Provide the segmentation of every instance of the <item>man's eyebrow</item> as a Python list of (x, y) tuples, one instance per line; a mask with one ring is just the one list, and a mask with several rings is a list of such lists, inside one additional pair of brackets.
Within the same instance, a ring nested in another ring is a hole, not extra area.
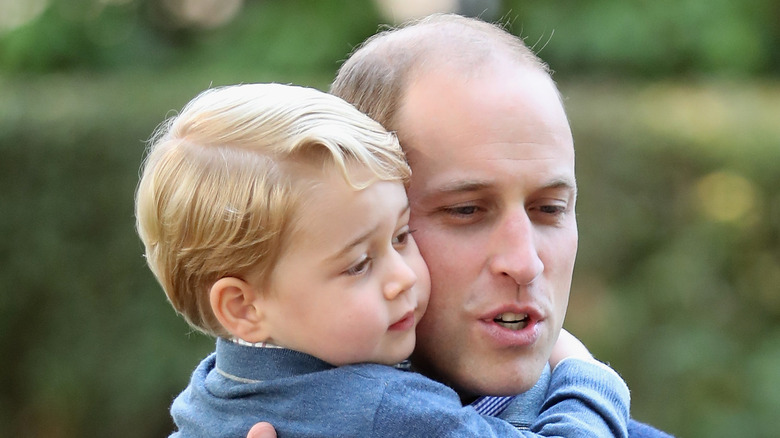
[(561, 179), (556, 179), (549, 182), (540, 188), (543, 190), (548, 189), (555, 189), (570, 190), (576, 194), (577, 190), (577, 186), (575, 182), (567, 178), (559, 178)]
[[(466, 192), (473, 192), (483, 190), (491, 187), (493, 185), (487, 181), (475, 180), (466, 180), (464, 181), (455, 181), (437, 188), (436, 188), (435, 192), (440, 194)], [(540, 190), (546, 190), (555, 189), (570, 190), (576, 193), (577, 191), (577, 187), (575, 182), (567, 178), (558, 178), (548, 182), (537, 189)]]
[(435, 192), (442, 193), (473, 192), (483, 190), (491, 186), (490, 182), (475, 180), (461, 180), (446, 184), (443, 185), (443, 186), (436, 188)]

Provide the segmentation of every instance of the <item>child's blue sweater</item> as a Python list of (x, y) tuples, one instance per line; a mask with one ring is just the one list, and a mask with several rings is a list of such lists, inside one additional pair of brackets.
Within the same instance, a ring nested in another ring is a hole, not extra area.
[(296, 437), (485, 437), (499, 436), (625, 437), (628, 419), (629, 393), (624, 381), (612, 370), (600, 363), (569, 359), (561, 362), (552, 374), (546, 400), (530, 430), (520, 431), (500, 419), (480, 416), (471, 407), (462, 407), (458, 395), (450, 388), (416, 373), (376, 364), (365, 364), (334, 367), (310, 355), (286, 349), (246, 347), (219, 338), (216, 352), (203, 360), (194, 373), (190, 384), (173, 402), (171, 412), (178, 430), (173, 437), (245, 437), (250, 427), (260, 421), (270, 422), (276, 429), (279, 438)]

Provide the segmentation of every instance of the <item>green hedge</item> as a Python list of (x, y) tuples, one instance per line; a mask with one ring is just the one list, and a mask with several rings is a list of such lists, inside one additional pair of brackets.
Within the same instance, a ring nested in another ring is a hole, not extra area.
[[(685, 437), (717, 435), (770, 436), (780, 379), (780, 294), (780, 190), (780, 127), (780, 83), (569, 83), (561, 84), (572, 122), (578, 155), (580, 250), (567, 326), (626, 377), (633, 391), (633, 415)], [(209, 73), (184, 80), (178, 72), (163, 75), (67, 76), (2, 82), (5, 94), (0, 107), (0, 183), (0, 217), (3, 293), (0, 297), (0, 339), (3, 347), (0, 409), (1, 436), (160, 436), (171, 429), (167, 406), (184, 385), (198, 360), (213, 348), (212, 340), (193, 334), (171, 309), (143, 261), (141, 246), (133, 230), (132, 199), (146, 138), (170, 110), (179, 108), (206, 85)], [(250, 81), (248, 77), (226, 75), (213, 84)], [(308, 77), (297, 82), (323, 87), (327, 77)]]
[(774, 414), (780, 398), (772, 388), (780, 387), (780, 198), (780, 88), (777, 83), (698, 82), (670, 83), (581, 83), (564, 86), (575, 136), (580, 194), (578, 205), (581, 241), (568, 320), (569, 327), (622, 373), (632, 389), (633, 415), (686, 437), (731, 436), (771, 437), (776, 434)]
[[(578, 157), (580, 247), (567, 326), (624, 375), (633, 391), (633, 415), (683, 437), (774, 436), (775, 410), (780, 401), (780, 205), (780, 82), (746, 77), (753, 72), (776, 74), (778, 30), (771, 2), (684, 1), (632, 4), (602, 0), (594, 2), (503, 1), (518, 16), (512, 28), (543, 46), (554, 28), (556, 33), (540, 54), (557, 70), (573, 127)], [(325, 88), (350, 47), (375, 31), (379, 18), (363, 1), (247, 0), (244, 13), (226, 28), (205, 32), (161, 29), (146, 19), (150, 1), (106, 2), (99, 20), (63, 21), (62, 5), (77, 5), (90, 12), (91, 0), (59, 2), (37, 21), (0, 37), (0, 268), (0, 345), (5, 353), (0, 359), (0, 436), (53, 437), (160, 437), (172, 430), (167, 405), (186, 383), (195, 364), (213, 348), (213, 340), (194, 334), (174, 313), (144, 263), (134, 230), (132, 199), (146, 140), (158, 123), (206, 87), (240, 82), (283, 81)], [(121, 24), (134, 19), (128, 39), (106, 44), (89, 36)], [(690, 79), (662, 76), (682, 72)]]

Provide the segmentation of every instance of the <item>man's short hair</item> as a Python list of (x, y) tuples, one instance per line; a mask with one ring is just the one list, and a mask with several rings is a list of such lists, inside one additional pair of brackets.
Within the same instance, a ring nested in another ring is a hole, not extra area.
[(415, 76), (429, 68), (451, 66), (465, 73), (473, 72), (487, 61), (499, 55), (503, 55), (521, 65), (539, 69), (549, 74), (548, 66), (518, 37), (508, 32), (500, 25), (454, 14), (436, 14), (377, 33), (368, 39), (356, 49), (340, 68), (329, 92), (349, 102), (391, 131), (399, 130), (396, 118), (408, 86)]

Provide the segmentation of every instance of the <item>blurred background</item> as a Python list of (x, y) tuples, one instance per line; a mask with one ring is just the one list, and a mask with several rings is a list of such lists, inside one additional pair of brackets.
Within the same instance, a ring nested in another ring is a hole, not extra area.
[(162, 120), (206, 87), (244, 82), (276, 81), (325, 89), (352, 48), (383, 25), (435, 11), (453, 11), (505, 22), (552, 66), (566, 103), (575, 138), (580, 192), (578, 208), (581, 242), (566, 326), (624, 376), (632, 390), (632, 416), (681, 437), (777, 437), (780, 395), (780, 4), (775, 0), (550, 1), (546, 0), (381, 0), (0, 0), (0, 369), (0, 437), (161, 437), (173, 430), (167, 408), (201, 358), (213, 349), (213, 340), (193, 333), (172, 309), (142, 259), (142, 247), (134, 231), (133, 194), (147, 138)]

